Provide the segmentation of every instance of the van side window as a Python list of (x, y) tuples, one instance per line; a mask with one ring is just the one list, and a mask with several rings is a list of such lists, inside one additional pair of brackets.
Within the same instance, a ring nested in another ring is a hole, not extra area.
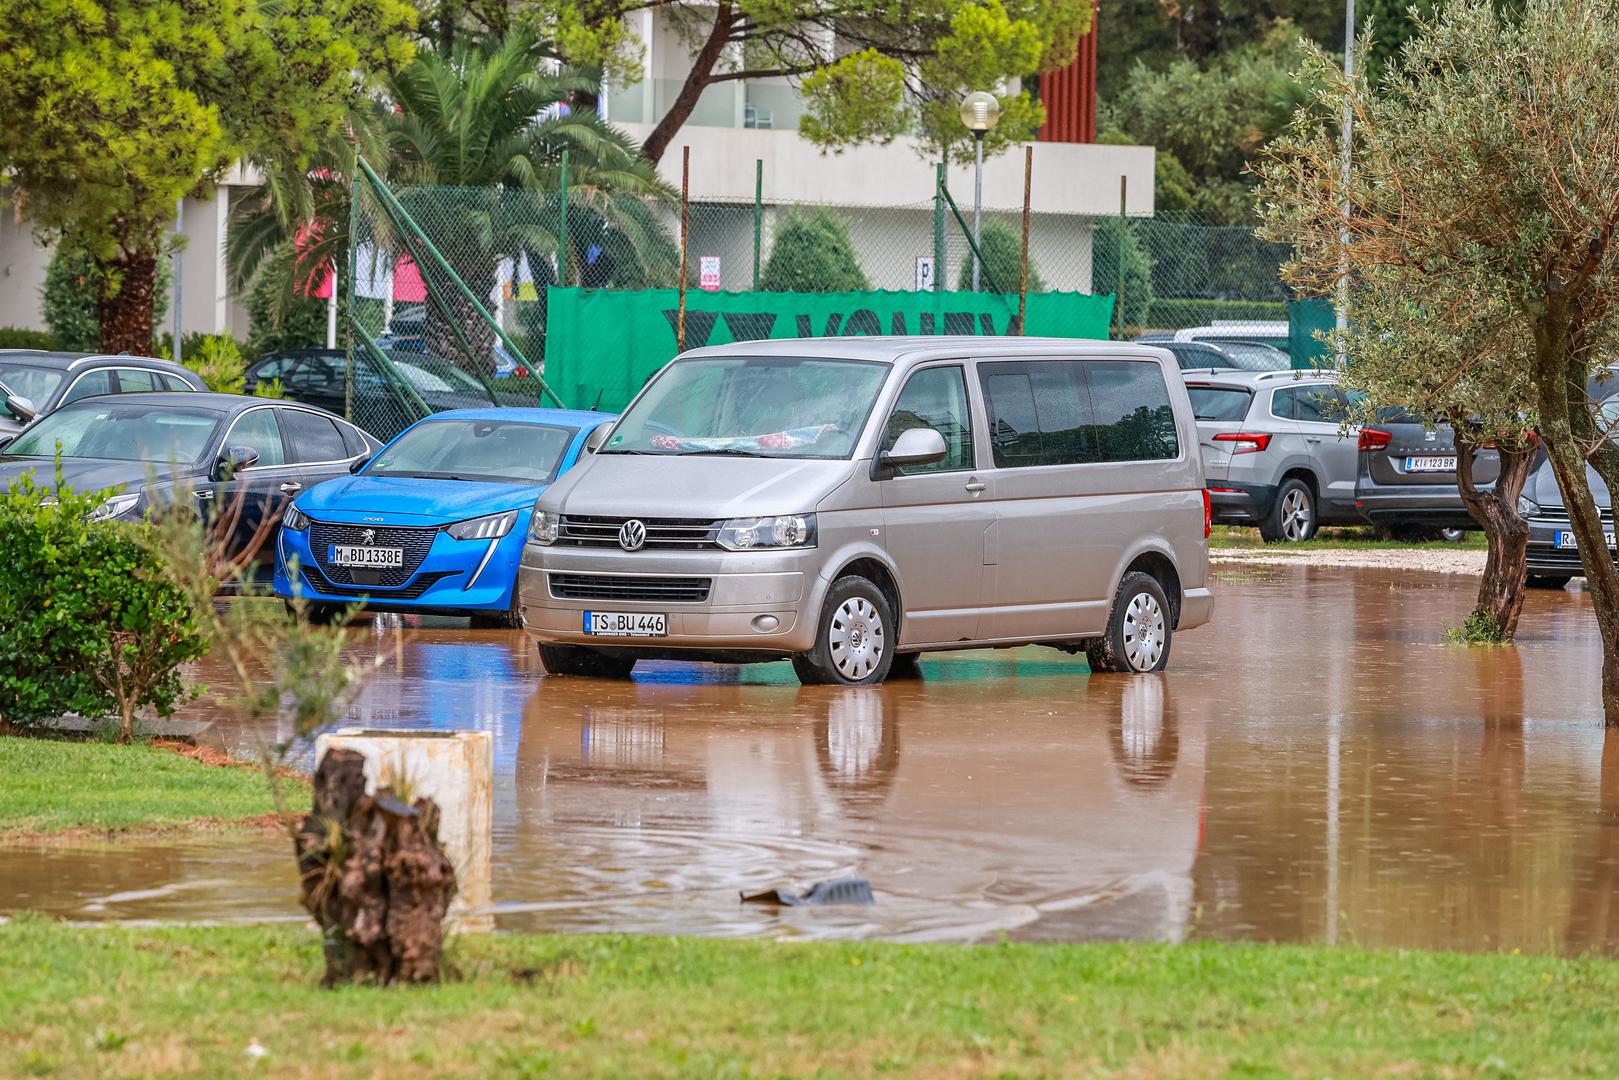
[(996, 467), (1016, 467), (1044, 464), (1044, 443), (1037, 415), (1030, 376), (1023, 370), (992, 374), (992, 366), (981, 366), (983, 385), (989, 417), (993, 458)]
[(945, 458), (935, 463), (904, 468), (903, 474), (968, 470), (974, 469), (974, 451), (964, 369), (956, 366), (927, 368), (912, 375), (903, 389), (889, 418), (883, 450), (891, 449), (900, 434), (912, 428), (927, 427), (938, 431), (943, 437), (948, 451)]
[(1094, 453), (1088, 460), (1100, 462), (1163, 460), (1178, 457), (1179, 448), (1174, 414), (1160, 367), (1151, 362), (1102, 360), (1084, 362), (1089, 379), (1093, 423), (1091, 443)]

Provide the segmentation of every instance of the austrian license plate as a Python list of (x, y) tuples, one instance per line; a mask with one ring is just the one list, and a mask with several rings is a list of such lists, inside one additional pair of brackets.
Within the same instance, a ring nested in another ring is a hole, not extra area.
[(1407, 456), (1405, 460), (1405, 471), (1410, 472), (1452, 472), (1457, 470), (1457, 458), (1453, 456)]
[(403, 548), (351, 545), (328, 545), (328, 565), (359, 568), (392, 569), (402, 568), (404, 553)]
[[(1558, 531), (1555, 535), (1556, 547), (1563, 549), (1577, 549), (1576, 535), (1571, 531)], [(1616, 532), (1605, 532), (1605, 539), (1607, 546), (1612, 550), (1616, 545)]]
[(583, 615), (583, 630), (585, 634), (620, 637), (654, 637), (667, 635), (667, 615), (663, 613), (644, 613), (585, 611)]

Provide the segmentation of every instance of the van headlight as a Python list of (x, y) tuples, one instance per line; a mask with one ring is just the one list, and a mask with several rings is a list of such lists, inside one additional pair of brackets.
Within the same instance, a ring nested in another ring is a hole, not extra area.
[(289, 503), (284, 511), (281, 523), (283, 529), (293, 532), (300, 532), (308, 528), (311, 522), (309, 518), (294, 505)]
[(558, 538), (560, 533), (561, 515), (544, 511), (535, 508), (532, 516), (529, 536), (531, 541), (541, 545), (552, 545)]
[(131, 512), (138, 504), (141, 496), (137, 493), (115, 495), (104, 501), (89, 514), (87, 520), (94, 522), (115, 519)]
[(483, 540), (500, 538), (506, 536), (514, 526), (518, 515), (516, 509), (502, 513), (461, 521), (448, 526), (445, 531), (457, 540)]
[(1540, 515), (1541, 507), (1527, 496), (1521, 495), (1517, 501), (1516, 507), (1519, 515), (1525, 519)]
[(725, 521), (716, 538), (719, 545), (729, 550), (803, 548), (815, 546), (817, 537), (816, 518), (815, 514), (733, 519)]

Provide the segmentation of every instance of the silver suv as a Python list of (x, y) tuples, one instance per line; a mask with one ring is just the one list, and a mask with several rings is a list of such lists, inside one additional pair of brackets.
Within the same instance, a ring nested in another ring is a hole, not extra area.
[(1342, 427), (1349, 403), (1331, 373), (1210, 371), (1184, 373), (1197, 424), (1215, 523), (1257, 525), (1265, 541), (1309, 541), (1321, 524), (1360, 524), (1355, 502), (1359, 429)]

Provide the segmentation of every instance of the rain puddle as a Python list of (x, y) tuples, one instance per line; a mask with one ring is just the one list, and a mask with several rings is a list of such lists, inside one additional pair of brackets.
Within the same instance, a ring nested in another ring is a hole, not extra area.
[[(1216, 624), (1176, 639), (1170, 673), (1150, 678), (1088, 678), (1083, 663), (1050, 650), (945, 654), (925, 661), (923, 680), (858, 691), (798, 687), (787, 666), (642, 665), (631, 684), (543, 678), (532, 648), (518, 634), (382, 620), (354, 633), (356, 653), (397, 652), (401, 669), (368, 686), (352, 720), (363, 725), (489, 730), (495, 747), (495, 921), (502, 930), (953, 940), (1051, 940), (1233, 938), (1545, 952), (1613, 951), (1619, 928), (1619, 742), (1604, 743), (1597, 694), (1598, 643), (1587, 597), (1575, 592), (1531, 594), (1518, 649), (1463, 649), (1443, 644), (1442, 627), (1459, 623), (1473, 596), (1471, 579), (1376, 570), (1246, 566), (1218, 580)], [(281, 838), (212, 836), (188, 841), (1, 850), (0, 912), (31, 908), (78, 920), (229, 920), (300, 917), (289, 849)], [(739, 904), (739, 894), (845, 876), (869, 878), (877, 903), (865, 907), (783, 909)], [(225, 715), (216, 733), (238, 749), (254, 740)]]

